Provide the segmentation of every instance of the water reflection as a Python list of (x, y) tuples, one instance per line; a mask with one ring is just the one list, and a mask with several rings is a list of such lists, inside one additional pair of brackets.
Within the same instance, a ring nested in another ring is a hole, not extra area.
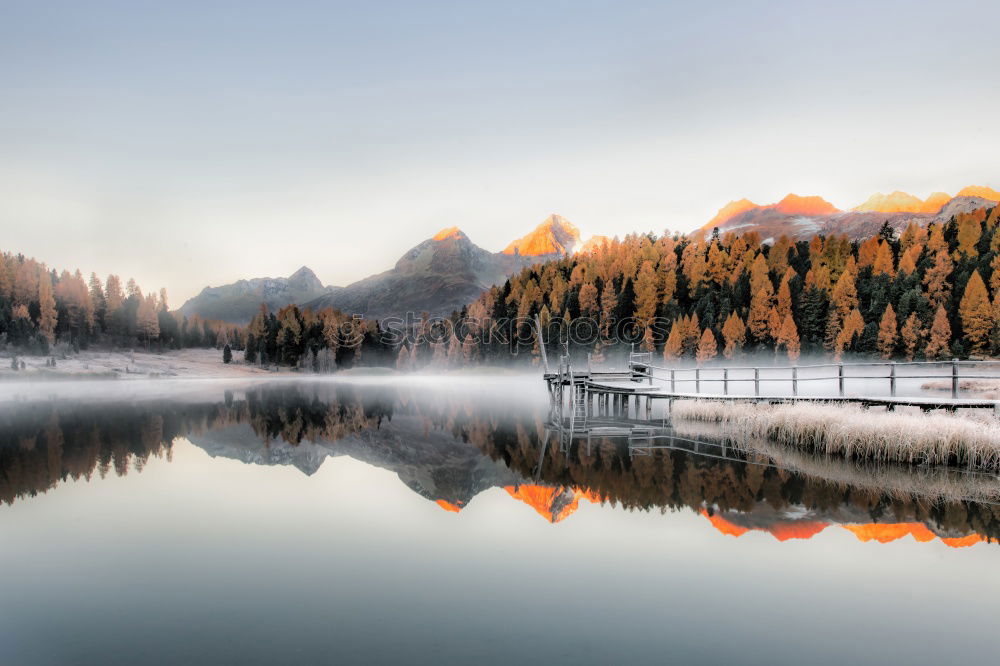
[(689, 511), (705, 517), (705, 526), (735, 537), (762, 531), (781, 541), (810, 538), (836, 525), (863, 541), (886, 543), (907, 537), (959, 547), (1000, 538), (1000, 484), (995, 477), (946, 470), (900, 466), (868, 466), (793, 452), (761, 442), (727, 442), (704, 426), (594, 423), (575, 431), (570, 423), (550, 421), (544, 401), (491, 398), (488, 393), (464, 390), (434, 391), (420, 385), (363, 384), (318, 382), (248, 385), (193, 398), (117, 400), (96, 405), (83, 400), (25, 400), (0, 408), (0, 500), (7, 504), (26, 502), (70, 479), (91, 480), (140, 472), (151, 457), (170, 459), (174, 440), (185, 438), (211, 455), (251, 464), (292, 466), (311, 476), (331, 457), (346, 456), (393, 472), (409, 489), (449, 512), (460, 512), (483, 491), (498, 487), (554, 524), (568, 519), (584, 502), (608, 504), (634, 511)]

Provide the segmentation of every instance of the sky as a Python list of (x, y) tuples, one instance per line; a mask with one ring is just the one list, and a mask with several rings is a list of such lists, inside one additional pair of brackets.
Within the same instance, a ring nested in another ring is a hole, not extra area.
[(174, 308), (204, 287), (250, 277), (287, 275), (306, 264), (326, 283), (342, 285), (392, 266), (405, 251), (445, 227), (458, 226), (483, 248), (497, 251), (555, 211), (576, 224), (584, 235), (695, 229), (733, 198), (771, 204), (790, 192), (821, 195), (841, 208), (858, 205), (875, 191), (905, 190), (920, 196), (976, 184), (1000, 187), (998, 2), (590, 2), (251, 2), (0, 2), (0, 249), (32, 255), (54, 267), (134, 277), (146, 290), (166, 286)]

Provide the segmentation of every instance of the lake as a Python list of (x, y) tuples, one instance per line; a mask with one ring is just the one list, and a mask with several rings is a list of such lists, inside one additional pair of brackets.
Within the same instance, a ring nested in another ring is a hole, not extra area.
[(760, 446), (752, 454), (693, 424), (657, 422), (651, 432), (627, 423), (586, 428), (551, 420), (545, 388), (538, 377), (477, 376), (245, 380), (75, 382), (0, 385), (0, 657), (1, 664), (301, 664), (332, 663), (505, 664), (517, 661), (548, 663), (817, 664), (874, 663), (936, 664), (995, 659), (994, 624), (1000, 601), (1000, 479), (956, 470), (863, 465)]

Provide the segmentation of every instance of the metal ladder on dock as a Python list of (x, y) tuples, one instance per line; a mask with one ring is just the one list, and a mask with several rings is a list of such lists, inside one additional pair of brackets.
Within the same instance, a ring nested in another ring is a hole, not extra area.
[(574, 425), (581, 425), (586, 423), (588, 415), (588, 395), (584, 384), (572, 384), (572, 401), (571, 420)]

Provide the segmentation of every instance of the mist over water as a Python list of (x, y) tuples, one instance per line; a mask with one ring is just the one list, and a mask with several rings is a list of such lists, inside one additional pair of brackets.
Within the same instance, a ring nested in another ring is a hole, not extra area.
[[(930, 664), (992, 658), (1000, 529), (996, 477), (897, 465), (869, 466), (778, 449), (751, 454), (733, 451), (705, 425), (656, 422), (663, 446), (642, 451), (628, 431), (585, 436), (550, 418), (548, 396), (537, 374), (300, 378), (0, 384), (0, 567), (0, 662), (15, 664), (250, 663), (509, 663), (515, 660), (587, 663), (869, 663), (893, 660)], [(948, 644), (927, 638), (945, 632)]]

